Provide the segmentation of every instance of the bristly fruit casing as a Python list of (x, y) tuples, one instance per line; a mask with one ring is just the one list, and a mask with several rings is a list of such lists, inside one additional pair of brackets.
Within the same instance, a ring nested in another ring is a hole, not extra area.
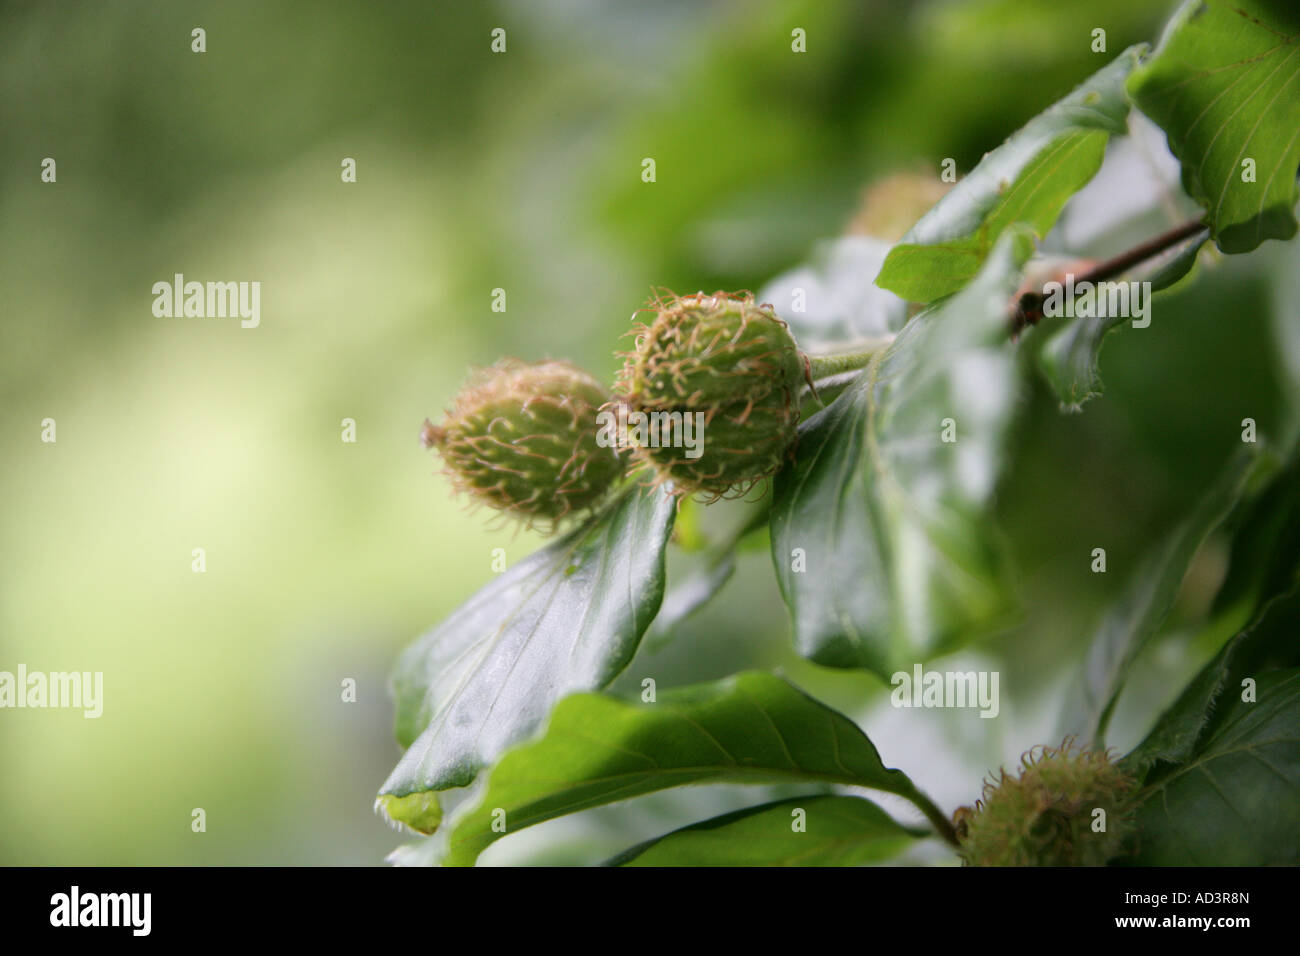
[[(650, 423), (649, 440), (634, 443), (634, 456), (652, 465), (661, 481), (669, 481), (677, 495), (699, 494), (712, 499), (743, 494), (757, 482), (780, 469), (795, 442), (800, 388), (807, 375), (806, 363), (786, 325), (769, 306), (757, 304), (750, 293), (720, 293), (657, 297), (647, 308), (655, 317), (638, 330), (635, 349), (626, 355), (618, 386), (620, 400), (631, 412), (642, 412)], [(700, 442), (694, 450), (672, 440), (673, 413), (691, 414), (704, 425)]]
[(524, 362), (508, 358), (478, 372), (457, 396), (441, 427), (425, 421), (421, 435), (425, 447), (437, 447), (453, 485), (472, 500), (524, 520), (531, 526), (552, 531), (562, 519), (594, 509), (623, 472), (624, 466), (615, 449), (598, 444), (597, 411), (611, 398), (608, 389), (586, 372), (564, 361)]
[(986, 782), (982, 798), (973, 809), (961, 808), (958, 812), (959, 853), (967, 865), (992, 866), (1101, 866), (1124, 853), (1135, 830), (1130, 805), (1136, 782), (1102, 751), (1074, 749), (1069, 739), (1060, 748), (1040, 747), (1030, 751), (1023, 759), (1021, 773), (1013, 778), (1001, 772), (997, 779)]

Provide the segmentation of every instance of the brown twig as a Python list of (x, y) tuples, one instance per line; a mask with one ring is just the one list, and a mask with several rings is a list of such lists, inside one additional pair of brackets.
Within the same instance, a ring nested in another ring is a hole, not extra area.
[[(1186, 222), (1128, 250), (1112, 258), (1098, 263), (1076, 278), (1075, 285), (1080, 286), (1085, 282), (1095, 284), (1125, 273), (1133, 267), (1208, 229), (1200, 219)], [(1019, 334), (1024, 328), (1036, 324), (1043, 316), (1044, 295), (1038, 291), (1032, 291), (1022, 295), (1015, 304), (1011, 323), (1013, 335)]]

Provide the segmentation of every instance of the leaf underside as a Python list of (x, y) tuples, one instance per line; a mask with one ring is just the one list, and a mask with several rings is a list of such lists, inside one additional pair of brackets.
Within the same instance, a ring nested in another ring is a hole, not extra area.
[[(1108, 304), (1106, 311), (1110, 314), (1070, 318), (1060, 329), (1044, 329), (1048, 336), (1038, 353), (1037, 360), (1050, 386), (1066, 409), (1077, 410), (1088, 400), (1101, 394), (1103, 389), (1099, 366), (1101, 349), (1107, 337), (1131, 319), (1133, 310), (1129, 308), (1111, 309)], [(1174, 287), (1192, 272), (1207, 237), (1203, 233), (1181, 244), (1161, 262), (1157, 271), (1135, 280), (1149, 282), (1150, 295)], [(1147, 310), (1151, 310), (1151, 298), (1146, 298)], [(1099, 298), (1112, 292), (1099, 293)]]
[(675, 500), (660, 489), (632, 487), (581, 528), (517, 564), (481, 590), (438, 627), (415, 642), (400, 658), (391, 684), (397, 705), (397, 735), (400, 742), (414, 741), (381, 789), (380, 804), (392, 818), (422, 832), (432, 832), (441, 822), (438, 801), (422, 794), (470, 785), (479, 770), (545, 722), (553, 704), (568, 693), (603, 688), (628, 664), (659, 606), (664, 588), (664, 552), (675, 513)]
[(1171, 151), (1181, 160), (1184, 189), (1205, 208), (1215, 241), (1224, 253), (1247, 253), (1268, 238), (1288, 239), (1296, 235), (1297, 167), (1300, 163), (1300, 8), (1290, 0), (1190, 0), (1179, 9), (1153, 55), (1129, 79), (1129, 89), (1139, 107), (1166, 131)]
[(1017, 373), (1007, 335), (1007, 303), (1033, 244), (1022, 230), (1012, 230), (999, 245), (980, 275), (961, 292), (912, 320), (845, 393), (803, 425), (795, 461), (778, 475), (772, 514), (772, 554), (782, 592), (793, 618), (795, 644), (801, 654), (828, 666), (868, 668), (884, 677), (1008, 617), (1014, 605), (997, 536), (987, 516), (1015, 406)]

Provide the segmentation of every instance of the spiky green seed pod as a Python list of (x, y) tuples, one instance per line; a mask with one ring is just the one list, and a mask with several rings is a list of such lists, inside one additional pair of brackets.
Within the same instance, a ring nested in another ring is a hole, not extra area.
[(1101, 751), (1076, 750), (1068, 739), (1060, 748), (1038, 747), (1024, 756), (1019, 776), (1011, 778), (1001, 771), (997, 779), (988, 781), (973, 811), (963, 807), (956, 816), (962, 858), (968, 865), (995, 866), (1101, 866), (1123, 853), (1134, 830), (1130, 801), (1136, 782)]
[(598, 444), (597, 412), (610, 398), (610, 392), (589, 374), (562, 360), (528, 363), (507, 359), (479, 372), (457, 395), (441, 427), (425, 421), (421, 437), (426, 447), (437, 447), (453, 485), (478, 503), (521, 518), (532, 526), (551, 531), (566, 516), (588, 511), (598, 504), (625, 468), (615, 449)]
[[(679, 495), (698, 493), (711, 498), (742, 494), (756, 482), (780, 469), (795, 441), (800, 387), (806, 376), (806, 363), (782, 319), (747, 293), (658, 297), (648, 307), (655, 317), (638, 330), (635, 349), (627, 354), (619, 379), (620, 398), (630, 412), (644, 413), (650, 423), (649, 433), (633, 443), (636, 457), (652, 465), (662, 480), (668, 480)], [(693, 448), (673, 439), (679, 422), (672, 414), (693, 415), (703, 424), (702, 440)]]

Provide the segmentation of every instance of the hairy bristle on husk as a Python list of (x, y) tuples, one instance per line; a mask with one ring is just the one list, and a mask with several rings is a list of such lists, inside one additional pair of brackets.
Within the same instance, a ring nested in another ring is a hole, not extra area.
[(554, 530), (565, 518), (587, 512), (599, 504), (625, 468), (616, 450), (598, 442), (597, 412), (610, 398), (608, 390), (590, 375), (567, 362), (553, 361), (528, 363), (508, 358), (476, 373), (458, 395), (440, 427), (426, 421), (420, 436), (426, 447), (436, 447), (452, 484), (472, 501), (519, 518), (542, 531)]
[[(618, 379), (616, 403), (651, 420), (647, 438), (629, 443), (636, 461), (651, 465), (659, 482), (667, 482), (678, 495), (697, 494), (706, 499), (743, 495), (758, 482), (778, 471), (791, 454), (796, 434), (799, 389), (805, 377), (805, 361), (784, 323), (768, 305), (759, 305), (749, 292), (678, 295), (663, 291), (644, 308), (653, 318), (634, 329), (635, 347), (627, 353)], [(691, 450), (669, 440), (653, 424), (657, 417), (689, 414), (704, 427), (698, 457), (687, 453)]]
[(1013, 776), (1001, 770), (986, 780), (981, 797), (972, 808), (961, 808), (953, 820), (960, 836), (960, 854), (967, 865), (1004, 866), (1100, 866), (1124, 854), (1133, 835), (1131, 799), (1136, 783), (1105, 751), (1078, 748), (1070, 737), (1058, 747), (1038, 746), (1023, 755), (1019, 772)]

